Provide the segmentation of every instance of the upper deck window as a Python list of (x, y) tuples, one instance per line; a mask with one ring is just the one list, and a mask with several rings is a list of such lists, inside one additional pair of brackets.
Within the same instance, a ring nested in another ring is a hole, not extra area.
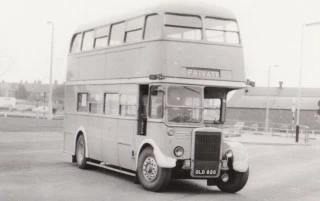
[(205, 20), (205, 26), (206, 38), (208, 41), (221, 43), (238, 44), (240, 43), (238, 26), (236, 22), (232, 20), (225, 20), (206, 17)]
[(95, 36), (95, 48), (102, 48), (107, 47), (108, 43), (110, 28), (110, 26), (106, 26), (96, 29)]
[(166, 36), (169, 38), (179, 39), (192, 40), (201, 40), (202, 38), (202, 29), (201, 18), (197, 16), (182, 15), (174, 14), (166, 14), (165, 17), (165, 28)]
[(124, 39), (125, 31), (125, 26), (124, 22), (120, 22), (122, 23), (113, 24), (111, 27), (111, 33), (109, 45), (111, 46), (115, 45), (119, 45), (123, 43)]
[(140, 18), (133, 19), (126, 22), (126, 23), (125, 42), (127, 43), (141, 41), (142, 39), (143, 26), (144, 22), (144, 18), (142, 17), (138, 17)]
[(94, 37), (94, 31), (92, 30), (93, 31), (88, 31), (84, 33), (83, 39), (82, 50), (84, 51), (93, 49)]
[(162, 19), (160, 15), (156, 14), (152, 14), (154, 15), (148, 15), (146, 18), (145, 32), (144, 39), (147, 40), (152, 39), (156, 39), (160, 37), (161, 33), (161, 29), (163, 25)]
[(82, 33), (77, 33), (79, 34), (74, 35), (72, 42), (71, 51), (71, 53), (75, 53), (80, 52), (81, 45)]

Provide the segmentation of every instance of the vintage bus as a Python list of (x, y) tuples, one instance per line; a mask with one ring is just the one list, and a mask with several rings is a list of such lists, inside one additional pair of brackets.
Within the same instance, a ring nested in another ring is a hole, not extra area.
[(247, 150), (239, 143), (225, 140), (222, 131), (218, 126), (224, 123), (226, 116), (226, 97), (229, 91), (245, 87), (243, 52), (236, 18), (231, 11), (218, 7), (193, 6), (182, 4), (164, 4), (151, 7), (144, 11), (140, 11), (126, 17), (113, 18), (81, 26), (77, 29), (72, 38), (69, 51), (65, 100), (64, 141), (64, 152), (70, 154), (79, 167), (84, 169), (89, 165), (101, 167), (134, 176), (134, 181), (143, 185), (145, 189), (152, 191), (162, 190), (173, 179), (207, 179), (207, 185), (215, 185), (224, 192), (237, 192), (245, 186), (249, 173)]

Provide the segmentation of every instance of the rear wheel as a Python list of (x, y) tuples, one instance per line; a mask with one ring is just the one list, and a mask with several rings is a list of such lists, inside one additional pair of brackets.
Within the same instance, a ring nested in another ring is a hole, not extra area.
[[(230, 193), (234, 193), (239, 191), (246, 185), (249, 175), (249, 167), (248, 170), (245, 172), (238, 172), (234, 170), (231, 169), (226, 172), (227, 175), (228, 173), (229, 178), (227, 182), (222, 181), (221, 177), (222, 175), (216, 180), (217, 187), (222, 191)], [(223, 172), (222, 174), (224, 174)]]
[(168, 168), (162, 168), (158, 166), (155, 157), (153, 153), (153, 149), (151, 147), (147, 147), (149, 148), (144, 149), (141, 154), (138, 160), (138, 168), (137, 172), (138, 176), (140, 182), (146, 190), (153, 191), (159, 191), (164, 189), (169, 183), (171, 179), (172, 171), (172, 169)]
[(76, 159), (78, 167), (82, 169), (86, 169), (87, 167), (85, 153), (86, 152), (85, 141), (84, 137), (82, 134), (78, 137), (76, 145)]

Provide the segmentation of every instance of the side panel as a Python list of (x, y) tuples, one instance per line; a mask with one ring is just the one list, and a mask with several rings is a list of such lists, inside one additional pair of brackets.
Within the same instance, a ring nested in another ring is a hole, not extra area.
[(63, 148), (64, 152), (72, 154), (76, 153), (75, 152), (75, 138), (76, 134), (77, 126), (79, 127), (77, 119), (74, 115), (70, 115), (69, 113), (77, 111), (76, 110), (76, 96), (75, 87), (73, 86), (66, 86), (65, 89), (65, 98), (64, 105), (65, 103), (64, 111), (65, 109), (64, 122), (64, 143)]
[[(77, 76), (77, 80), (82, 80), (103, 79), (104, 75), (107, 70), (107, 62), (108, 62), (106, 54), (101, 54), (91, 53), (87, 55), (77, 59), (77, 68), (76, 70), (78, 71)], [(91, 69), (94, 68), (94, 70)]]
[(82, 115), (84, 116), (79, 116), (79, 122), (83, 122), (82, 123), (86, 129), (88, 144), (88, 150), (90, 154), (90, 157), (95, 159), (98, 160), (102, 160), (101, 147), (101, 127), (103, 118), (102, 117), (98, 117), (90, 116)]
[(110, 52), (107, 55), (107, 59), (108, 63), (106, 65), (104, 77), (107, 78), (122, 78), (124, 74), (125, 75), (129, 75), (125, 77), (141, 77), (140, 68), (140, 63), (141, 51), (145, 48), (143, 44), (139, 44), (141, 45), (137, 45), (129, 47), (123, 47), (118, 49), (118, 50)]
[(120, 78), (132, 78), (147, 77), (151, 74), (165, 74), (163, 67), (166, 60), (165, 45), (164, 41), (153, 41), (151, 42), (128, 45), (100, 50), (95, 50), (91, 52), (86, 52), (70, 55), (69, 54), (68, 60), (67, 81), (88, 80), (100, 80)]
[(102, 160), (110, 164), (116, 165), (118, 166), (119, 164), (117, 146), (117, 139), (119, 123), (119, 119), (115, 118), (104, 118), (101, 127), (102, 125), (102, 155), (103, 159)]
[(132, 155), (133, 147), (133, 138), (135, 134), (136, 136), (137, 130), (137, 120), (135, 119), (121, 119), (119, 120), (118, 133), (118, 141), (117, 146), (119, 161), (119, 165), (124, 168), (131, 169), (132, 165), (134, 162), (134, 156)]
[(75, 146), (74, 142), (75, 134), (71, 133), (68, 133), (64, 132), (64, 139), (63, 152), (73, 155), (75, 154)]
[(87, 85), (67, 86), (66, 91), (66, 114), (64, 132), (66, 133), (65, 138), (64, 151), (74, 153), (75, 145), (76, 132), (79, 127), (83, 127), (86, 131), (88, 150), (90, 158), (97, 160), (106, 162), (110, 164), (119, 166), (130, 169), (134, 163), (133, 148), (134, 137), (137, 133), (137, 115), (135, 112), (135, 116), (127, 116), (131, 114), (125, 112), (127, 107), (126, 104), (135, 104), (127, 101), (130, 101), (124, 98), (123, 106), (124, 112), (122, 115), (107, 115), (99, 113), (81, 112), (77, 112), (77, 97), (78, 93), (92, 93), (99, 94), (110, 93), (123, 95), (134, 97), (138, 100), (138, 84), (123, 84), (121, 85)]
[(135, 95), (135, 99), (137, 104), (135, 112), (135, 116), (121, 116), (119, 119), (117, 130), (118, 131), (117, 136), (117, 146), (119, 165), (124, 168), (130, 169), (132, 168), (132, 164), (134, 164), (134, 157), (132, 152), (134, 149), (133, 142), (134, 144), (134, 138), (137, 134), (138, 114), (139, 85), (135, 84), (131, 84), (131, 85), (124, 84), (119, 87), (119, 94)]

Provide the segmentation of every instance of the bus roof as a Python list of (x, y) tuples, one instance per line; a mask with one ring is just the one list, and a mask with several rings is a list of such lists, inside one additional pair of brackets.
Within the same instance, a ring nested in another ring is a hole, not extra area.
[(124, 17), (123, 15), (119, 15), (116, 17), (112, 16), (79, 26), (76, 30), (76, 32), (80, 32), (88, 30), (105, 25), (122, 21), (132, 18), (148, 14), (160, 12), (168, 12), (185, 14), (198, 15), (202, 15), (226, 19), (231, 19), (236, 20), (235, 15), (230, 10), (211, 3), (204, 3), (192, 2), (194, 3), (187, 2), (183, 3), (179, 2), (173, 2), (167, 3), (162, 3), (137, 10), (131, 11)]

